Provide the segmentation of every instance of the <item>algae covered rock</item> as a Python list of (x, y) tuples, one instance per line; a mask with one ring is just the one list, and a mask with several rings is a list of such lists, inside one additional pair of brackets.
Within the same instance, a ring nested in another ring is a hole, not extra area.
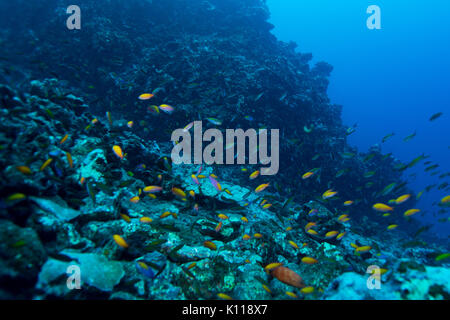
[(94, 287), (102, 291), (111, 292), (114, 288), (121, 280), (125, 273), (121, 262), (108, 260), (105, 256), (92, 253), (81, 253), (73, 251), (65, 250), (60, 253), (77, 261), (79, 265), (81, 273), (81, 287), (84, 284)]
[(7, 220), (0, 220), (0, 283), (22, 283), (22, 288), (17, 287), (14, 289), (19, 296), (25, 295), (25, 288), (32, 286), (36, 280), (41, 267), (47, 259), (47, 253), (38, 235), (34, 229), (30, 228), (22, 228)]

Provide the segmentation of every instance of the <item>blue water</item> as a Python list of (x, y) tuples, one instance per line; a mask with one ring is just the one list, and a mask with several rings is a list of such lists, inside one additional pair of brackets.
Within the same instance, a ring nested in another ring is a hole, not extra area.
[[(344, 5), (341, 1), (329, 0), (301, 1), (290, 0), (267, 0), (271, 14), (270, 22), (275, 25), (274, 34), (283, 41), (295, 41), (298, 45), (297, 50), (304, 53), (311, 52), (315, 61), (326, 61), (335, 67), (330, 79), (329, 96), (332, 102), (343, 105), (343, 121), (348, 125), (358, 124), (357, 131), (349, 137), (349, 142), (364, 151), (374, 144), (381, 143), (382, 138), (390, 132), (395, 132), (395, 136), (381, 146), (384, 153), (392, 152), (398, 159), (408, 162), (423, 153), (430, 156), (429, 160), (439, 164), (441, 173), (450, 172), (450, 128), (448, 124), (450, 117), (450, 92), (449, 88), (450, 62), (450, 27), (448, 19), (450, 1), (440, 0), (422, 1), (346, 0)], [(426, 215), (414, 217), (426, 223), (433, 223), (438, 236), (447, 237), (450, 231), (447, 223), (438, 223), (437, 219), (447, 216), (437, 213), (439, 208), (432, 204), (445, 196), (445, 191), (436, 189), (424, 194), (417, 205)], [(425, 172), (423, 163), (406, 171), (405, 175), (417, 174), (416, 178), (409, 177), (410, 185), (417, 194), (428, 185), (448, 181), (448, 177), (442, 180)], [(381, 10), (381, 30), (368, 30), (366, 23), (369, 16), (366, 12), (369, 5), (378, 5)], [(433, 113), (444, 112), (443, 116), (432, 123), (428, 120)], [(403, 138), (417, 131), (417, 136), (409, 142), (404, 142)]]

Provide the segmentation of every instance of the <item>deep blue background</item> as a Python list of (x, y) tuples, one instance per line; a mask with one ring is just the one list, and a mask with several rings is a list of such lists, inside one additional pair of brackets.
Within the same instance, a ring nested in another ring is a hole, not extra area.
[[(384, 136), (391, 132), (397, 134), (381, 147), (384, 153), (392, 152), (397, 158), (407, 162), (423, 153), (431, 156), (430, 160), (441, 165), (441, 173), (450, 171), (450, 6), (449, 0), (371, 0), (347, 0), (343, 1), (329, 0), (300, 1), (295, 0), (267, 0), (271, 13), (271, 23), (275, 25), (273, 32), (280, 40), (297, 42), (299, 52), (314, 54), (313, 62), (325, 61), (335, 66), (330, 80), (329, 95), (332, 102), (343, 105), (343, 120), (346, 125), (358, 124), (357, 132), (349, 137), (349, 142), (365, 152), (371, 145), (379, 143)], [(439, 207), (431, 205), (447, 194), (436, 189), (422, 197), (417, 207), (426, 212), (424, 217), (418, 216), (414, 218), (436, 223), (434, 229), (439, 231), (440, 236), (447, 237), (450, 232), (450, 223), (437, 223), (437, 218), (448, 217), (448, 213), (432, 217)], [(439, 181), (437, 176), (432, 177), (423, 171), (424, 165), (418, 165), (404, 174), (417, 173), (417, 179), (409, 178), (410, 186), (418, 193), (428, 185), (448, 181), (449, 177)], [(381, 9), (381, 30), (369, 30), (365, 24), (369, 16), (366, 12), (369, 5), (378, 5)], [(444, 112), (443, 116), (434, 122), (427, 121), (436, 112)], [(417, 136), (409, 142), (403, 142), (403, 138), (417, 130)]]

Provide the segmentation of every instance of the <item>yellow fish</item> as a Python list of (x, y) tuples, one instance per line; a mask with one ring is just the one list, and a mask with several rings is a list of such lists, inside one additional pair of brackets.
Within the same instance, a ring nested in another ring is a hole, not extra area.
[(306, 232), (312, 235), (318, 235), (318, 234), (315, 230), (311, 229), (308, 229)]
[(325, 235), (326, 238), (332, 238), (338, 235), (340, 233), (337, 231), (330, 231), (329, 233), (328, 231)]
[(164, 213), (160, 215), (160, 219), (163, 219), (171, 215), (172, 215), (172, 213), (168, 211), (164, 212)]
[(125, 240), (119, 235), (115, 234), (117, 235), (113, 235), (113, 238), (114, 240), (117, 244), (118, 245), (123, 248), (128, 248), (129, 246)]
[(139, 196), (134, 196), (136, 197), (132, 197), (130, 200), (130, 202), (134, 203), (134, 204), (138, 203), (140, 199)]
[(255, 236), (253, 237), (258, 239), (263, 237), (262, 234), (258, 233), (256, 233), (252, 236)]
[(345, 235), (346, 233), (347, 232), (343, 232), (339, 234), (336, 238), (338, 240), (342, 239)]
[(218, 293), (217, 296), (222, 299), (227, 300), (232, 300), (232, 298), (230, 296), (223, 293)]
[(246, 234), (244, 234), (242, 238), (244, 239), (242, 240), (248, 240), (252, 237), (250, 235)]
[(128, 215), (124, 214), (120, 214), (120, 215), (122, 218), (124, 220), (128, 223), (132, 222), (131, 221), (130, 217)]
[(353, 201), (349, 200), (344, 202), (344, 206), (349, 206), (353, 204), (355, 202)]
[(123, 160), (124, 156), (123, 152), (120, 146), (116, 145), (114, 145), (112, 149), (115, 155), (118, 157), (122, 160)]
[(263, 209), (267, 210), (268, 209), (273, 205), (271, 204), (265, 204), (263, 207)]
[(251, 180), (255, 179), (259, 176), (260, 172), (260, 171), (257, 170), (253, 172), (249, 177)]
[(218, 217), (223, 220), (227, 220), (229, 217), (224, 214), (219, 214)]
[(39, 170), (39, 171), (43, 171), (53, 160), (51, 157), (50, 159), (46, 160), (42, 165)]
[(309, 230), (310, 229), (317, 224), (314, 222), (310, 222), (305, 226), (305, 230)]
[(342, 221), (341, 222), (347, 218), (348, 216), (348, 214), (345, 214), (341, 215), (338, 219), (338, 221)]
[(299, 249), (299, 247), (295, 242), (290, 240), (289, 243), (290, 245), (296, 249)]
[(162, 191), (162, 187), (158, 186), (148, 186), (143, 189), (143, 191), (146, 193), (156, 193)]
[(403, 195), (399, 197), (395, 200), (395, 203), (398, 205), (403, 203), (408, 200), (411, 196), (410, 194), (407, 194)]
[(398, 225), (394, 224), (390, 225), (387, 227), (387, 230), (392, 230), (398, 227)]
[(154, 97), (154, 94), (148, 93), (144, 93), (140, 95), (139, 95), (138, 99), (141, 100), (148, 100)]
[(411, 210), (407, 210), (404, 214), (405, 217), (410, 216), (419, 212), (421, 211), (418, 209), (409, 209)]
[(284, 264), (280, 263), (276, 262), (277, 263), (271, 263), (267, 265), (264, 267), (265, 271), (268, 271), (276, 268), (283, 265)]
[(267, 184), (262, 184), (258, 186), (255, 190), (256, 194), (257, 193), (264, 191), (269, 185), (269, 183), (265, 183)]
[(446, 195), (448, 196), (443, 197), (440, 202), (442, 204), (446, 204), (450, 203), (450, 195)]
[(303, 180), (307, 179), (314, 175), (314, 172), (308, 172), (304, 174), (303, 173), (302, 178)]
[(338, 192), (334, 191), (330, 189), (326, 191), (325, 191), (322, 196), (322, 199), (328, 199), (335, 196)]
[(373, 205), (373, 209), (379, 212), (385, 212), (391, 211), (395, 210), (391, 207), (385, 204), (381, 203), (377, 203)]
[(22, 193), (15, 193), (11, 195), (6, 198), (7, 201), (12, 201), (21, 200), (26, 198), (26, 195)]
[(186, 198), (186, 194), (182, 189), (175, 187), (172, 188), (172, 193), (176, 196), (182, 198)]
[(301, 263), (302, 262), (306, 264), (314, 264), (318, 262), (319, 261), (311, 257), (304, 257), (301, 259)]
[(271, 291), (267, 285), (263, 284), (262, 285), (265, 291), (268, 291), (266, 292), (271, 293)]
[(145, 223), (151, 223), (153, 220), (151, 218), (147, 217), (142, 217), (141, 219), (140, 217), (140, 222)]
[(371, 250), (373, 248), (370, 246), (363, 246), (356, 248), (355, 251), (358, 252), (366, 252)]
[(300, 290), (303, 294), (309, 294), (313, 292), (314, 292), (314, 287), (310, 286), (309, 287), (305, 287)]
[(288, 291), (284, 292), (287, 293), (285, 294), (293, 298), (297, 298), (297, 295), (295, 293)]
[(241, 217), (241, 219), (244, 223), (248, 223), (248, 219), (245, 217)]

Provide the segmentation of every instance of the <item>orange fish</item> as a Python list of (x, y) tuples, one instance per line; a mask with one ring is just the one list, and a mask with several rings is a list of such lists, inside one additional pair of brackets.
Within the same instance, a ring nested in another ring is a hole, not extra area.
[(243, 240), (248, 240), (252, 237), (250, 235), (246, 234), (243, 235)]
[(73, 160), (70, 153), (68, 152), (67, 151), (66, 156), (67, 160), (69, 164), (69, 167), (72, 168), (73, 168)]
[(241, 219), (244, 223), (248, 223), (248, 219), (245, 217), (241, 217)]
[(115, 155), (121, 159), (122, 161), (124, 157), (123, 152), (120, 146), (114, 145), (112, 149)]
[(255, 233), (253, 236), (258, 239), (263, 237), (262, 234), (258, 233)]
[(29, 175), (32, 173), (30, 168), (26, 166), (17, 166), (16, 169), (20, 172), (24, 174)]
[(219, 222), (217, 226), (215, 227), (215, 231), (218, 232), (221, 230), (223, 223), (221, 222), (223, 221)]
[(299, 288), (303, 288), (305, 286), (302, 279), (297, 273), (290, 269), (282, 266), (280, 266), (271, 270), (271, 275), (273, 276), (280, 281), (288, 285)]
[(189, 270), (195, 267), (196, 266), (196, 262), (194, 262), (190, 264), (187, 268), (187, 270)]
[(69, 135), (67, 134), (60, 140), (59, 144), (61, 145), (62, 144), (68, 139)]
[(217, 248), (216, 244), (215, 244), (211, 241), (206, 241), (202, 244), (207, 248), (208, 248), (212, 250), (217, 250)]

